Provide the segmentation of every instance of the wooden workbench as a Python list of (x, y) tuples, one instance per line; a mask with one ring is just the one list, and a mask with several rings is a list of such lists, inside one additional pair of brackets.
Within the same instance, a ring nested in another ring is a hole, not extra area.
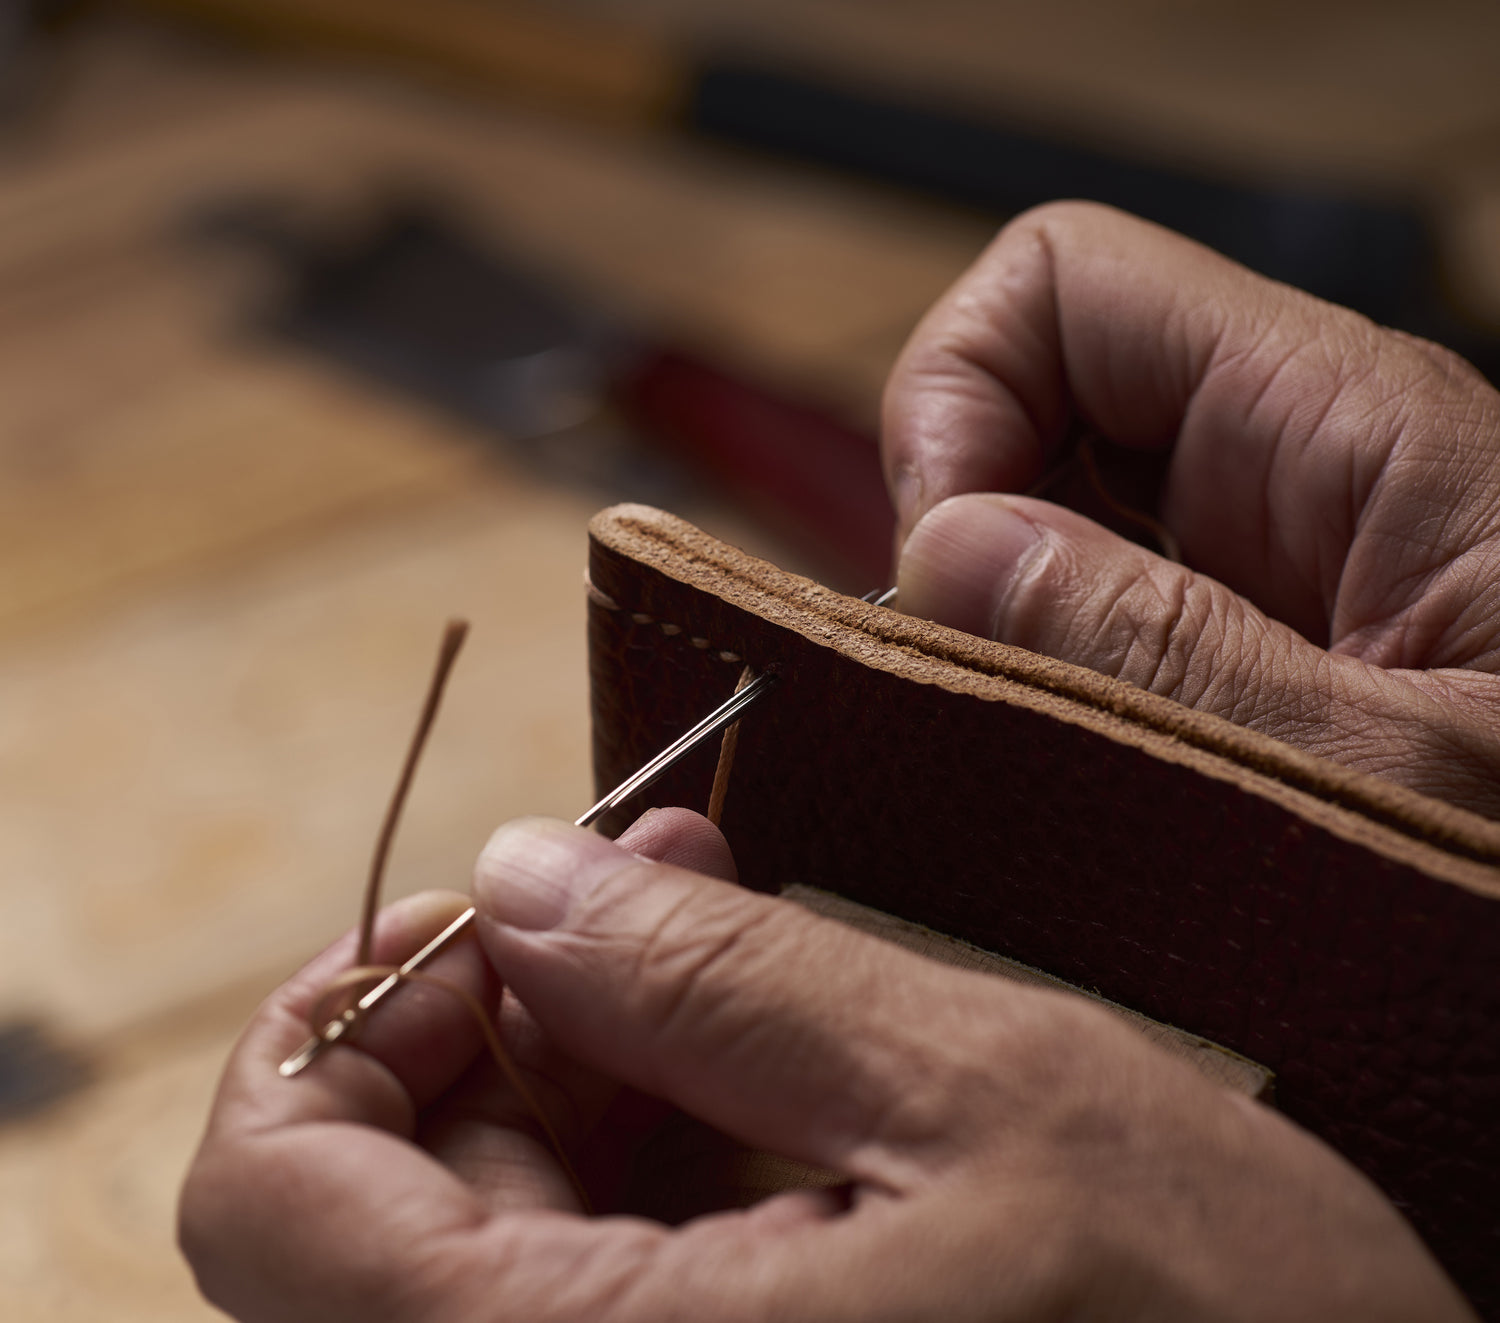
[[(325, 215), (368, 205), (390, 182), (431, 187), (625, 309), (869, 421), (885, 366), (911, 324), (985, 238), (977, 223), (788, 170), (722, 160), (691, 148), (451, 104), (434, 95), (265, 64), (164, 37), (113, 28), (74, 36), (53, 76), (57, 87), (0, 145), (0, 1019), (32, 1018), (88, 1065), (95, 1082), (34, 1119), (0, 1127), (0, 1317), (39, 1323), (167, 1323), (208, 1317), (171, 1242), (176, 1189), (228, 1042), (263, 993), (351, 922), (368, 851), (446, 615), (468, 615), (475, 627), (412, 800), (391, 870), (391, 891), (466, 886), (472, 858), (495, 824), (520, 812), (574, 816), (589, 799), (581, 574), (591, 495), (540, 484), (456, 420), (239, 330), (257, 282), (243, 264), (185, 243), (182, 226), (195, 207), (225, 196), (268, 189)], [(743, 541), (760, 536), (721, 511), (696, 512)]]
[[(391, 871), (392, 892), (466, 885), (471, 859), (495, 823), (523, 811), (573, 816), (588, 798), (581, 572), (591, 495), (542, 483), (451, 417), (244, 332), (244, 310), (259, 290), (254, 270), (183, 240), (184, 218), (223, 196), (270, 190), (324, 216), (359, 212), (392, 184), (437, 190), (474, 221), (645, 321), (868, 425), (886, 368), (914, 321), (987, 238), (983, 222), (868, 188), (670, 140), (471, 105), (377, 79), (255, 59), (142, 29), (92, 27), (70, 37), (42, 97), (0, 137), (0, 941), (0, 1020), (31, 1018), (89, 1067), (93, 1083), (33, 1119), (0, 1127), (0, 1318), (39, 1323), (172, 1323), (209, 1317), (171, 1243), (176, 1190), (227, 1045), (262, 993), (351, 921), (366, 858), (445, 617), (463, 613), (476, 625), (412, 801)], [(1438, 132), (1455, 137), (1485, 106), (1468, 64), (1403, 119), (1398, 105), (1340, 126), (1304, 95), (1281, 120), (1254, 119), (1241, 95), (1219, 98), (1163, 76), (1100, 82), (1120, 43), (1107, 30), (1080, 46), (1084, 81), (1118, 113), (1182, 121), (1184, 153), (1211, 132), (1247, 153), (1301, 124), (1305, 166), (1352, 151), (1356, 174), (1395, 179)], [(1013, 91), (1062, 124), (1071, 73), (1037, 54), (1075, 15), (1132, 8), (1029, 5), (1043, 27), (1000, 51)], [(972, 100), (984, 80), (972, 42), (918, 60)], [(890, 4), (851, 57), (875, 62), (913, 51)], [(682, 512), (781, 560), (784, 551), (725, 510), (709, 504)], [(825, 5), (820, 24), (848, 23), (851, 4)], [(686, 6), (662, 0), (649, 9), (666, 25)], [(1219, 117), (1182, 118), (1195, 97)]]

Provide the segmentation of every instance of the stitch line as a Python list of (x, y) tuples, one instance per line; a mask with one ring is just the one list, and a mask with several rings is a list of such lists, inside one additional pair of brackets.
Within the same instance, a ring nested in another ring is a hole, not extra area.
[[(596, 587), (587, 569), (584, 574), (584, 588), (591, 604), (615, 613), (627, 615), (633, 624), (644, 627), (655, 626), (668, 638), (675, 638), (686, 633), (683, 626), (667, 621), (661, 621), (646, 612), (628, 611), (619, 603)], [(691, 635), (687, 639), (691, 646), (699, 651), (713, 651), (719, 660), (729, 664), (743, 663), (744, 657), (730, 650), (715, 649), (709, 639), (701, 636)]]

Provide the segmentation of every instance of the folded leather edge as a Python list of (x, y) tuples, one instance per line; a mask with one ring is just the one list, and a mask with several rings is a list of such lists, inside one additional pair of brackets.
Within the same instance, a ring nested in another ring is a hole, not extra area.
[(601, 546), (861, 663), (905, 678), (982, 698), (1020, 703), (1281, 802), (1336, 834), (1488, 897), (1500, 899), (1500, 823), (1292, 747), (1263, 734), (1087, 669), (871, 605), (775, 567), (713, 537), (678, 517), (645, 505), (621, 504), (600, 512), (590, 523), (590, 534)]

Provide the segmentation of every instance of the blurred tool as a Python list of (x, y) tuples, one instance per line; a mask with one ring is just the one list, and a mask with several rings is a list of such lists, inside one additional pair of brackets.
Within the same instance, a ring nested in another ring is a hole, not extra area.
[(300, 51), (357, 55), (404, 71), (498, 91), (542, 105), (622, 119), (655, 119), (668, 112), (679, 94), (678, 58), (658, 41), (625, 29), (509, 0), (227, 0), (134, 0), (131, 7), (185, 18), (255, 42)]
[(78, 11), (84, 7), (84, 0), (0, 0), (0, 112), (12, 112), (33, 101), (43, 89), (42, 75), (47, 67), (48, 46), (41, 38), (49, 31), (62, 27)]
[(273, 203), (252, 200), (224, 205), (197, 216), (192, 228), (198, 238), (252, 245), (275, 261), (280, 292), (254, 319), (259, 330), (307, 346), (387, 385), (414, 392), (481, 425), (511, 454), (553, 479), (587, 487), (599, 498), (679, 506), (693, 480), (734, 501), (804, 551), (831, 585), (859, 589), (888, 577), (893, 521), (874, 442), (809, 406), (787, 400), (699, 356), (654, 342), (648, 332), (602, 310), (553, 274), (545, 274), (425, 204), (395, 203), (348, 233), (314, 234)]
[(889, 580), (895, 520), (881, 471), (877, 439), (851, 429), (812, 406), (789, 400), (685, 352), (661, 348), (643, 352), (616, 384), (616, 398), (631, 417), (658, 442), (739, 499), (787, 537), (808, 548), (837, 571), (827, 576), (828, 585), (857, 593), (866, 583)]
[(1360, 198), (1335, 189), (1284, 186), (1268, 179), (1260, 188), (1035, 135), (979, 118), (719, 52), (684, 50), (646, 33), (517, 1), (429, 0), (418, 6), (398, 0), (136, 0), (140, 4), (285, 46), (365, 55), (429, 76), (435, 73), (529, 101), (629, 122), (672, 125), (726, 142), (831, 166), (1004, 216), (1055, 198), (1086, 198), (1114, 205), (1198, 239), (1256, 270), (1458, 350), (1493, 378), (1500, 377), (1500, 341), (1456, 315), (1444, 296), (1437, 245), (1423, 210), (1403, 200)]
[(42, 1024), (28, 1020), (15, 1020), (0, 1025), (0, 1122), (19, 1119), (35, 1114), (72, 1093), (90, 1080), (91, 1071), (83, 1059), (58, 1043)]
[(707, 135), (871, 176), (1005, 216), (1060, 197), (1090, 199), (1120, 208), (1196, 239), (1265, 274), (1388, 322), (1434, 316), (1424, 301), (1436, 294), (1436, 257), (1423, 218), (1413, 210), (1309, 188), (1251, 187), (1155, 166), (1143, 161), (1010, 130), (1002, 126), (745, 63), (720, 61), (704, 67), (694, 86), (686, 122)]

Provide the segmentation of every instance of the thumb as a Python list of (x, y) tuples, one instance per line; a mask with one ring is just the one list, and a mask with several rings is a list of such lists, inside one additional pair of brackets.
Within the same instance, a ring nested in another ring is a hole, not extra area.
[(1219, 582), (1145, 550), (1073, 512), (1041, 500), (1006, 495), (968, 494), (943, 501), (920, 521), (904, 546), (899, 569), (900, 603), (907, 613), (1084, 666), (1201, 710), (1287, 737), (1289, 730), (1331, 696), (1318, 693), (1329, 681), (1329, 655)]
[[(480, 938), (502, 977), (550, 1037), (576, 1059), (676, 1105), (748, 1144), (827, 1168), (890, 1191), (910, 1187), (919, 1167), (930, 1173), (954, 1137), (944, 1100), (976, 1021), (974, 977), (944, 968), (782, 901), (635, 855), (588, 831), (547, 820), (525, 819), (502, 826), (481, 854), (474, 879)], [(999, 1031), (992, 993), (983, 979), (990, 1031)]]
[(1493, 769), (1500, 758), (1500, 744), (1479, 715), (1491, 677), (1460, 672), (1389, 671), (1342, 652), (1323, 650), (1218, 581), (1159, 557), (1073, 512), (1038, 499), (996, 494), (970, 494), (949, 498), (929, 511), (914, 528), (901, 554), (898, 582), (902, 611), (1077, 664), (1248, 727), (1309, 752), (1490, 816), (1498, 816)]

